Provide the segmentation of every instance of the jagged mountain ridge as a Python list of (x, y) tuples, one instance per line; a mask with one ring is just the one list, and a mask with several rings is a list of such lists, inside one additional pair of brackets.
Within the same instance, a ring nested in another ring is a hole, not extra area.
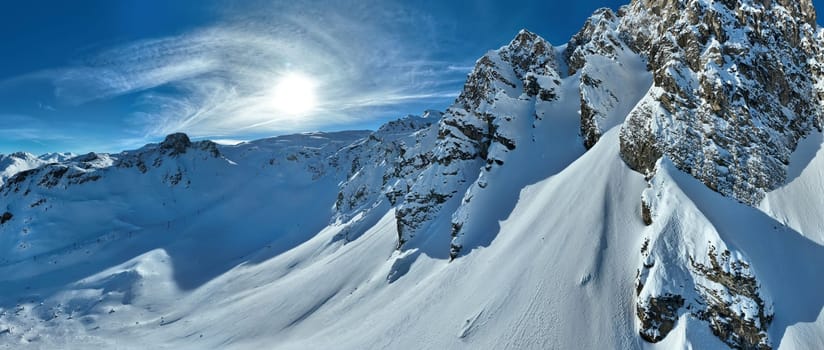
[(47, 164), (61, 162), (70, 159), (76, 155), (69, 153), (50, 153), (37, 156), (24, 152), (18, 152), (7, 155), (0, 154), (0, 186), (10, 177), (19, 172), (35, 168)]
[[(618, 12), (600, 9), (565, 47), (555, 47), (533, 33), (522, 31), (507, 45), (480, 58), (458, 99), (445, 113), (433, 112), (388, 123), (375, 132), (289, 136), (231, 147), (190, 141), (183, 134), (170, 135), (163, 143), (116, 155), (91, 154), (16, 174), (1, 188), (10, 218), (1, 225), (6, 271), (26, 266), (27, 259), (76, 262), (76, 244), (83, 246), (159, 230), (188, 232), (214, 229), (196, 222), (208, 205), (232, 197), (236, 206), (245, 196), (267, 203), (261, 194), (295, 198), (292, 211), (267, 220), (260, 214), (250, 221), (279, 226), (305, 220), (309, 227), (281, 230), (282, 254), (334, 231), (320, 251), (346, 252), (350, 243), (368, 242), (391, 215), (394, 252), (381, 272), (391, 286), (413, 278), (425, 258), (454, 262), (471, 276), (467, 261), (495, 253), (502, 235), (525, 234), (523, 229), (507, 232), (515, 212), (530, 218), (532, 211), (546, 210), (554, 225), (607, 242), (613, 229), (581, 225), (580, 231), (550, 214), (566, 207), (556, 183), (567, 183), (573, 193), (591, 190), (570, 178), (584, 176), (600, 158), (617, 179), (594, 178), (590, 184), (606, 193), (589, 204), (577, 199), (579, 207), (604, 214), (590, 221), (620, 220), (618, 227), (632, 231), (639, 244), (621, 258), (632, 263), (620, 275), (620, 293), (635, 293), (629, 317), (638, 323), (622, 336), (637, 334), (646, 341), (672, 345), (671, 331), (681, 340), (741, 348), (770, 348), (785, 336), (775, 328), (787, 324), (781, 305), (773, 306), (779, 285), (761, 283), (774, 279), (763, 258), (732, 238), (739, 237), (698, 203), (706, 195), (678, 175), (681, 169), (714, 190), (751, 205), (787, 180), (785, 173), (798, 140), (820, 128), (820, 102), (814, 93), (807, 100), (796, 90), (817, 89), (817, 50), (803, 39), (821, 41), (821, 30), (815, 28), (812, 7), (792, 3), (673, 1), (661, 5), (636, 1)], [(712, 89), (686, 91), (683, 85), (671, 85), (672, 74), (708, 79), (720, 75), (716, 46), (728, 71), (745, 59), (722, 52), (765, 43), (731, 43), (711, 38), (739, 27), (728, 23), (734, 8), (752, 4), (733, 17), (763, 26), (751, 41), (773, 35), (775, 27), (795, 33), (806, 50), (774, 50), (771, 57), (781, 62), (805, 57), (804, 64), (791, 65), (794, 90), (775, 100), (758, 91), (762, 83), (735, 86), (730, 94), (705, 95)], [(750, 120), (764, 127), (769, 137), (738, 133), (721, 143), (715, 134), (740, 114), (712, 114), (734, 99), (738, 106), (749, 106), (751, 95), (768, 101), (753, 102)], [(91, 217), (58, 218), (78, 211), (63, 193), (82, 193), (83, 202), (103, 201), (116, 207)], [(583, 290), (603, 282), (602, 254), (597, 249), (576, 283)], [(56, 222), (68, 227), (81, 221), (112, 231), (68, 232), (58, 240), (50, 236)], [(540, 206), (525, 210), (519, 192), (537, 186), (549, 195)], [(268, 241), (258, 228), (246, 227), (256, 235), (230, 253), (246, 256)], [(224, 189), (202, 199), (191, 195), (239, 185), (223, 179), (237, 179), (262, 188), (233, 192)], [(479, 319), (493, 322), (481, 313), (468, 319), (457, 340), (471, 336)], [(732, 204), (722, 204), (764, 223), (785, 227)], [(770, 160), (764, 163), (740, 162), (735, 154), (747, 153)], [(723, 164), (729, 171), (692, 171), (698, 165)], [(204, 281), (176, 281), (185, 289), (202, 289)], [(562, 235), (546, 246), (583, 243)], [(772, 14), (791, 8), (784, 28)], [(145, 202), (132, 202), (145, 188), (155, 189)], [(618, 157), (642, 175), (620, 171)], [(106, 305), (131, 304), (106, 293)], [(670, 41), (679, 29), (697, 37)], [(122, 202), (101, 195), (107, 191), (121, 191)], [(158, 216), (156, 197), (172, 209)], [(802, 236), (814, 233), (784, 229), (782, 234)], [(610, 344), (642, 347), (642, 343), (624, 340)], [(312, 193), (312, 198), (303, 198), (288, 186)], [(769, 108), (783, 110), (775, 120), (770, 119)], [(689, 331), (694, 323), (712, 335)], [(24, 280), (38, 275), (34, 272), (16, 277)], [(767, 19), (754, 16), (766, 7)], [(553, 230), (539, 227), (538, 231), (549, 236)], [(131, 211), (151, 213), (137, 218)]]

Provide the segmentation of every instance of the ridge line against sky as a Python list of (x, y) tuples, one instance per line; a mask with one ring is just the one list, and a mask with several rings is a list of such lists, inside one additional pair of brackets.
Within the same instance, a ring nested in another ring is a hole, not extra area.
[[(0, 154), (21, 150), (37, 153), (72, 151), (78, 153), (93, 151), (114, 152), (157, 141), (170, 132), (184, 131), (196, 138), (247, 140), (288, 133), (319, 130), (372, 129), (389, 120), (430, 109), (443, 109), (453, 103), (475, 61), (486, 52), (506, 44), (523, 27), (548, 39), (554, 45), (562, 45), (581, 28), (590, 14), (600, 7), (618, 8), (630, 1), (525, 1), (515, 6), (503, 1), (340, 1), (322, 0), (294, 2), (254, 0), (238, 1), (228, 5), (221, 1), (89, 0), (77, 3), (34, 0), (9, 6), (0, 17), (0, 57), (4, 57), (4, 65), (0, 65)], [(309, 112), (285, 113), (272, 103), (278, 82), (293, 73), (311, 77), (318, 98)], [(816, 9), (824, 0), (815, 0)]]

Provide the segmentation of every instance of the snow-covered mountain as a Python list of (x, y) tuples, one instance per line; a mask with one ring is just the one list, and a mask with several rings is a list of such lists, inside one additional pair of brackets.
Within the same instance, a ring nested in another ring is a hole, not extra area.
[(824, 224), (823, 43), (810, 0), (636, 0), (619, 11), (598, 10), (568, 43), (557, 46), (524, 29), (508, 44), (479, 58), (456, 102), (444, 112), (431, 111), (389, 122), (375, 131), (297, 134), (227, 146), (174, 134), (159, 143), (116, 154), (32, 156), (18, 153), (0, 161), (0, 348), (191, 348), (363, 349), (367, 348), (750, 349), (824, 349)]
[(24, 152), (17, 152), (7, 155), (0, 154), (0, 186), (11, 176), (19, 172), (32, 169), (47, 164), (61, 162), (70, 159), (76, 155), (69, 153), (50, 153), (39, 156)]

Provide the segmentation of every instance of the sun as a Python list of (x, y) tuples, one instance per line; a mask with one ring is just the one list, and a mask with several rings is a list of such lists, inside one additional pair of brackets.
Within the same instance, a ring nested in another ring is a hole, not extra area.
[(300, 115), (309, 113), (316, 108), (317, 104), (316, 88), (317, 84), (315, 80), (306, 75), (296, 72), (291, 72), (280, 77), (272, 93), (272, 102), (274, 107), (281, 112), (292, 115)]

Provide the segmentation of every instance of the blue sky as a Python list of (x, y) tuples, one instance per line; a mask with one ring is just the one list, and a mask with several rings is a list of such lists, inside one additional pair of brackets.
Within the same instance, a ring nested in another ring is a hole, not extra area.
[[(20, 150), (35, 152), (70, 151), (78, 153), (129, 149), (160, 140), (166, 134), (182, 130), (197, 138), (245, 140), (301, 131), (373, 128), (388, 120), (430, 108), (444, 109), (453, 101), (474, 61), (487, 51), (505, 44), (522, 28), (530, 29), (557, 45), (565, 43), (583, 24), (587, 17), (598, 7), (618, 7), (626, 1), (521, 1), (512, 6), (510, 1), (383, 1), (361, 0), (323, 1), (283, 1), (147, 0), (98, 0), (58, 1), (28, 0), (5, 5), (0, 17), (0, 154)], [(296, 72), (312, 79), (317, 91), (317, 107), (298, 115), (287, 115), (272, 106), (270, 93), (284, 77)]]

